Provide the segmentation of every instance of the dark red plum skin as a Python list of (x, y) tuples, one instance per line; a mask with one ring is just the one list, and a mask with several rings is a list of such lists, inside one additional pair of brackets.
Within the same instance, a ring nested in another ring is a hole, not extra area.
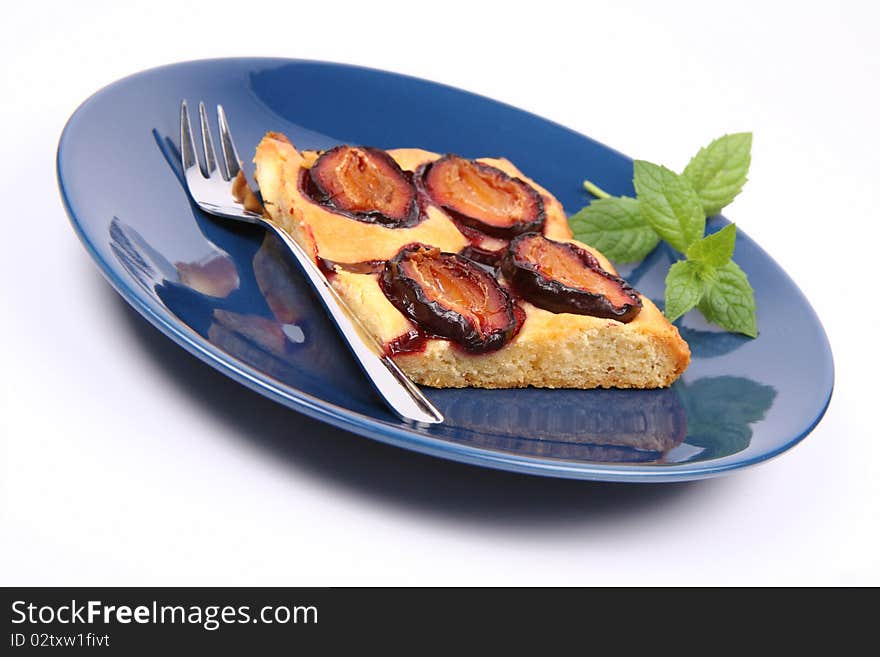
[(421, 244), (412, 244), (403, 247), (394, 258), (388, 261), (380, 277), (380, 286), (391, 303), (423, 331), (434, 336), (450, 339), (472, 353), (483, 353), (499, 349), (515, 336), (520, 327), (521, 317), (510, 294), (497, 281), (493, 276), (468, 259), (457, 254), (443, 252), (439, 255), (448, 267), (456, 267), (484, 281), (488, 289), (501, 298), (505, 307), (507, 322), (488, 331), (482, 331), (465, 316), (443, 304), (443, 300), (429, 297), (418, 280), (408, 275), (403, 268), (403, 263), (416, 252), (431, 248)]
[(528, 233), (513, 239), (502, 262), (501, 271), (516, 293), (536, 306), (555, 313), (572, 313), (612, 319), (625, 323), (632, 321), (641, 311), (642, 303), (639, 293), (621, 278), (602, 269), (595, 257), (588, 251), (574, 244), (559, 242), (554, 243), (566, 248), (586, 266), (619, 286), (621, 290), (632, 302), (617, 306), (603, 295), (568, 286), (541, 273), (536, 264), (524, 259), (518, 249), (527, 240), (537, 237), (554, 242), (537, 233)]

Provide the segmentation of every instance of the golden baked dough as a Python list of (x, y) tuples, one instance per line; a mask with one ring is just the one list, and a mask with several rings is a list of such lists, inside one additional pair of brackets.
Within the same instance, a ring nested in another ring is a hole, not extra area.
[[(464, 387), (503, 388), (532, 386), (555, 388), (652, 388), (669, 386), (689, 365), (690, 351), (685, 341), (650, 300), (641, 295), (642, 311), (628, 323), (581, 314), (549, 312), (522, 300), (525, 319), (516, 337), (497, 351), (474, 354), (445, 339), (428, 339), (423, 350), (393, 354), (394, 359), (415, 382), (436, 387)], [(338, 265), (390, 259), (404, 246), (418, 241), (448, 252), (459, 252), (470, 244), (451, 218), (434, 204), (427, 207), (427, 218), (412, 227), (398, 228), (359, 221), (323, 207), (303, 194), (299, 186), (300, 171), (314, 165), (316, 153), (299, 153), (285, 136), (268, 132), (257, 148), (255, 159), (257, 179), (268, 216), (315, 256), (333, 264), (332, 285), (380, 342), (387, 345), (417, 329), (385, 296), (374, 273), (356, 273)], [(574, 240), (560, 201), (505, 159), (480, 158), (484, 162), (530, 184), (543, 198), (546, 215), (543, 232), (550, 239), (573, 242), (592, 252), (605, 270), (617, 273), (609, 261), (595, 249)], [(403, 170), (411, 171), (441, 156), (424, 150), (407, 148), (387, 151)]]

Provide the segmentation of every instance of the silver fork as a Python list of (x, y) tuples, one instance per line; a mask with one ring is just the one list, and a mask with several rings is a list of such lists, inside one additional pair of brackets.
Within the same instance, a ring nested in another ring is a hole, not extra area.
[(219, 168), (204, 103), (199, 103), (200, 124), (207, 171), (203, 172), (197, 156), (186, 101), (182, 101), (180, 114), (181, 128), (180, 147), (183, 172), (190, 195), (202, 210), (214, 215), (251, 224), (258, 224), (274, 232), (290, 250), (319, 297), (373, 386), (392, 411), (404, 420), (413, 423), (435, 424), (443, 422), (443, 416), (391, 359), (379, 343), (350, 310), (303, 248), (284, 231), (260, 214), (247, 210), (232, 196), (232, 182), (240, 172), (240, 160), (232, 138), (223, 107), (218, 105), (217, 110), (222, 158)]

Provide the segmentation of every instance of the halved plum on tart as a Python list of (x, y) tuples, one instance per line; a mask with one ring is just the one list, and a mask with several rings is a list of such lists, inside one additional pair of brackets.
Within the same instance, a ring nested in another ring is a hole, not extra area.
[(447, 155), (425, 167), (422, 177), (425, 189), (430, 198), (458, 221), (489, 236), (508, 239), (520, 234), (541, 229), (545, 216), (545, 210), (542, 197), (535, 189), (522, 180), (484, 162), (465, 159), (455, 155)]
[(502, 271), (519, 295), (539, 307), (557, 313), (572, 313), (614, 319), (623, 322), (630, 322), (640, 313), (642, 303), (638, 293), (621, 278), (603, 269), (596, 258), (587, 250), (575, 244), (551, 240), (538, 233), (527, 233), (512, 240), (502, 264)]
[(472, 261), (458, 254), (444, 253), (437, 248), (415, 243), (403, 248), (394, 259), (388, 261), (381, 277), (381, 289), (394, 306), (427, 333), (450, 339), (474, 353), (497, 350), (510, 340), (519, 328), (519, 315), (509, 294), (492, 275)]
[(408, 226), (417, 222), (419, 217), (416, 191), (411, 179), (386, 152), (376, 148), (341, 145), (325, 152), (314, 162), (303, 182), (303, 186), (314, 201), (358, 220), (396, 227)]

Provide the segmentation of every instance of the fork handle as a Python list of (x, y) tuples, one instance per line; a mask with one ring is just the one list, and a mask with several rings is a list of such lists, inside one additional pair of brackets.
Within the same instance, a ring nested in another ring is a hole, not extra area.
[(265, 225), (279, 237), (292, 253), (319, 296), (348, 346), (376, 390), (392, 411), (405, 421), (418, 424), (435, 424), (444, 422), (443, 415), (422, 393), (418, 387), (407, 377), (387, 354), (381, 344), (364, 326), (339, 295), (305, 250), (285, 231), (272, 222), (264, 221)]

